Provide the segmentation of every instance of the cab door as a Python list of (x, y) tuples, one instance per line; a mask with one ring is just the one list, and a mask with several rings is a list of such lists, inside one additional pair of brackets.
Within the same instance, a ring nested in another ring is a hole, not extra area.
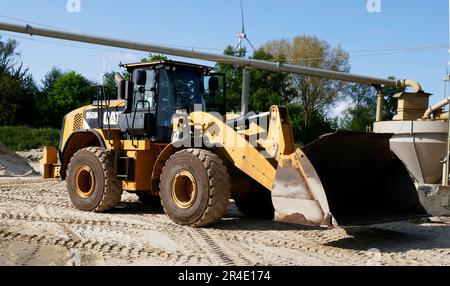
[(203, 77), (203, 85), (204, 89), (203, 96), (204, 105), (207, 112), (217, 112), (221, 114), (221, 115), (225, 115), (227, 111), (226, 108), (226, 79), (224, 73), (211, 73), (208, 75)]

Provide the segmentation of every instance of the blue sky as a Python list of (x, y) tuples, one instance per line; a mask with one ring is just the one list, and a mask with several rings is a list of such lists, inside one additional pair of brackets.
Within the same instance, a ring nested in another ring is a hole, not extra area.
[[(449, 42), (448, 0), (381, 0), (381, 13), (369, 13), (366, 8), (367, 0), (245, 0), (246, 28), (249, 37), (255, 46), (260, 46), (268, 40), (293, 37), (300, 34), (315, 35), (333, 45), (341, 45), (346, 51), (376, 50), (444, 46)], [(69, 13), (66, 8), (67, 0), (0, 0), (0, 21), (23, 23), (2, 17), (7, 16), (75, 31), (111, 37), (165, 44), (209, 48), (211, 52), (218, 52), (228, 44), (236, 44), (241, 24), (239, 0), (133, 0), (129, 1), (109, 0), (81, 0), (81, 13)], [(18, 38), (23, 61), (39, 83), (51, 66), (57, 66), (65, 70), (75, 70), (94, 80), (98, 79), (103, 69), (103, 57), (108, 70), (116, 70), (119, 63), (139, 61), (144, 53), (38, 38), (32, 40)], [(418, 80), (428, 92), (434, 93), (433, 102), (443, 97), (443, 79), (449, 56), (446, 46), (424, 50), (396, 53), (375, 52), (370, 55), (366, 53), (351, 53), (351, 64), (353, 73), (383, 77), (392, 76)], [(3, 39), (12, 33), (0, 32)], [(91, 48), (76, 48), (66, 44)]]

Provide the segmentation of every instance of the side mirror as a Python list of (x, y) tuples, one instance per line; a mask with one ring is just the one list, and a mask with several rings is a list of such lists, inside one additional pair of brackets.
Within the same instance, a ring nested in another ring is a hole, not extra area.
[(214, 92), (218, 90), (219, 88), (219, 78), (213, 76), (213, 77), (210, 78), (208, 82), (208, 89), (212, 92)]
[(126, 98), (126, 82), (125, 80), (121, 80), (117, 82), (118, 94), (118, 100), (125, 100)]
[(133, 82), (129, 81), (124, 81), (125, 85), (124, 90), (125, 88), (125, 97), (126, 105), (124, 110), (123, 111), (124, 114), (128, 114), (131, 112), (133, 105), (134, 99), (133, 92), (134, 90), (134, 86)]
[(138, 86), (145, 86), (146, 84), (147, 79), (147, 75), (146, 71), (134, 71), (133, 74), (133, 82)]

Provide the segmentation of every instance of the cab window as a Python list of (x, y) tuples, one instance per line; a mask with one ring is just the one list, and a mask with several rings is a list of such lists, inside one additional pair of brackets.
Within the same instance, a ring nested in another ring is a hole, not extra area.
[[(145, 71), (147, 75), (147, 78), (145, 88), (145, 93), (143, 94), (139, 91), (139, 87), (135, 83), (134, 90), (134, 102), (133, 107), (139, 109), (137, 110), (144, 109), (148, 109), (150, 105), (150, 109), (153, 110), (155, 106), (155, 94), (154, 90), (155, 84), (155, 71), (151, 69), (147, 68), (143, 68), (145, 69), (138, 69), (135, 71)], [(141, 101), (146, 101), (145, 103)]]

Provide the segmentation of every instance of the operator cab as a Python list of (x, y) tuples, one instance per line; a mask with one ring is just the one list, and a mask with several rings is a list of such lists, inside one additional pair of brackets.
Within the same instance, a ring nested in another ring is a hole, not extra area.
[(118, 83), (119, 98), (127, 103), (124, 109), (119, 115), (119, 126), (126, 139), (149, 139), (155, 142), (170, 142), (172, 134), (172, 118), (175, 113), (192, 113), (196, 106), (207, 112), (217, 112), (224, 115), (226, 111), (225, 92), (226, 86), (224, 74), (214, 73), (210, 67), (175, 61), (164, 60), (152, 62), (121, 65), (127, 70), (129, 77), (128, 81), (124, 80)]

